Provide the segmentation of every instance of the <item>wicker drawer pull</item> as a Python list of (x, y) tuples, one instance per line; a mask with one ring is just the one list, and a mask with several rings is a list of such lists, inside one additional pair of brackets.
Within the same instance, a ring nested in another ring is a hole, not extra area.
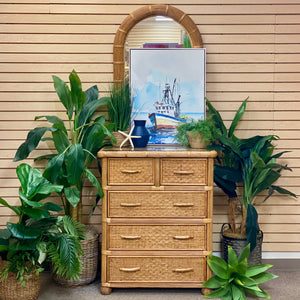
[(183, 273), (195, 271), (194, 270), (193, 268), (176, 268), (178, 269), (174, 269), (173, 272), (179, 273)]
[(192, 236), (187, 236), (189, 235), (185, 236), (173, 236), (174, 239), (179, 240), (187, 240), (195, 238)]
[(125, 169), (120, 171), (123, 173), (128, 174), (134, 174), (141, 173), (141, 171), (139, 170), (127, 170)]
[(135, 272), (140, 271), (141, 268), (139, 267), (135, 267), (131, 268), (121, 268), (118, 270), (125, 272)]
[(173, 206), (176, 207), (192, 207), (195, 205), (192, 203), (174, 203)]
[(195, 173), (192, 171), (174, 171), (174, 174), (179, 175), (191, 175)]
[(134, 240), (141, 239), (141, 236), (138, 236), (124, 235), (119, 236), (123, 239), (130, 240)]
[(141, 203), (120, 203), (120, 206), (123, 207), (137, 207), (141, 206)]

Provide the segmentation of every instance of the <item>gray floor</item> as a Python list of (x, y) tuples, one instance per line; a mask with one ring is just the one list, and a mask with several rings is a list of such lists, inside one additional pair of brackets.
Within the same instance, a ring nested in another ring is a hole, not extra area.
[[(38, 300), (61, 300), (65, 299), (80, 300), (92, 300), (96, 299), (117, 300), (138, 300), (143, 299), (152, 300), (169, 300), (208, 299), (203, 297), (202, 297), (199, 289), (119, 289), (117, 288), (112, 291), (111, 295), (105, 296), (100, 294), (100, 281), (99, 279), (87, 286), (74, 288), (66, 288), (58, 285), (53, 282), (49, 273), (43, 273), (42, 276), (41, 291)], [(280, 277), (261, 285), (264, 290), (271, 295), (271, 298), (275, 300), (300, 300), (300, 260), (269, 260), (262, 263), (270, 263), (275, 266), (269, 270)], [(246, 299), (260, 299), (253, 296), (250, 296)]]

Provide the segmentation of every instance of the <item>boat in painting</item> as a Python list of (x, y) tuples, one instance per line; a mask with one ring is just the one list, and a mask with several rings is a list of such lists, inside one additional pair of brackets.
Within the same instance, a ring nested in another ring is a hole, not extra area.
[(153, 131), (162, 130), (175, 130), (178, 125), (182, 122), (186, 122), (186, 119), (180, 118), (180, 106), (181, 102), (180, 101), (181, 95), (177, 93), (177, 98), (175, 95), (176, 79), (175, 77), (173, 84), (172, 89), (169, 83), (166, 83), (163, 92), (162, 100), (154, 102), (155, 112), (149, 114), (149, 118), (153, 127)]

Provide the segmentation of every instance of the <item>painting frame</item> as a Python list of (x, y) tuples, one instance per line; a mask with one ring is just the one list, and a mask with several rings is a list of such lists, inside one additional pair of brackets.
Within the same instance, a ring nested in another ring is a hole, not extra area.
[(188, 122), (189, 119), (205, 119), (206, 65), (206, 48), (169, 48), (165, 49), (143, 48), (130, 49), (130, 88), (133, 106), (132, 115), (132, 120), (146, 120), (146, 127), (150, 134), (149, 144), (158, 145), (168, 145), (177, 144), (175, 137), (177, 131), (176, 128), (181, 122)]

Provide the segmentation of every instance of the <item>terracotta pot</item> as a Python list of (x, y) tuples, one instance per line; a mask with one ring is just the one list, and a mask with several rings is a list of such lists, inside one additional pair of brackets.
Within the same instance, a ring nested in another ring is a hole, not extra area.
[(202, 137), (201, 133), (196, 133), (198, 134), (193, 133), (190, 131), (188, 131), (188, 135), (189, 143), (191, 147), (191, 148), (200, 149), (206, 149), (206, 147), (208, 144), (208, 142), (206, 142), (202, 141)]

